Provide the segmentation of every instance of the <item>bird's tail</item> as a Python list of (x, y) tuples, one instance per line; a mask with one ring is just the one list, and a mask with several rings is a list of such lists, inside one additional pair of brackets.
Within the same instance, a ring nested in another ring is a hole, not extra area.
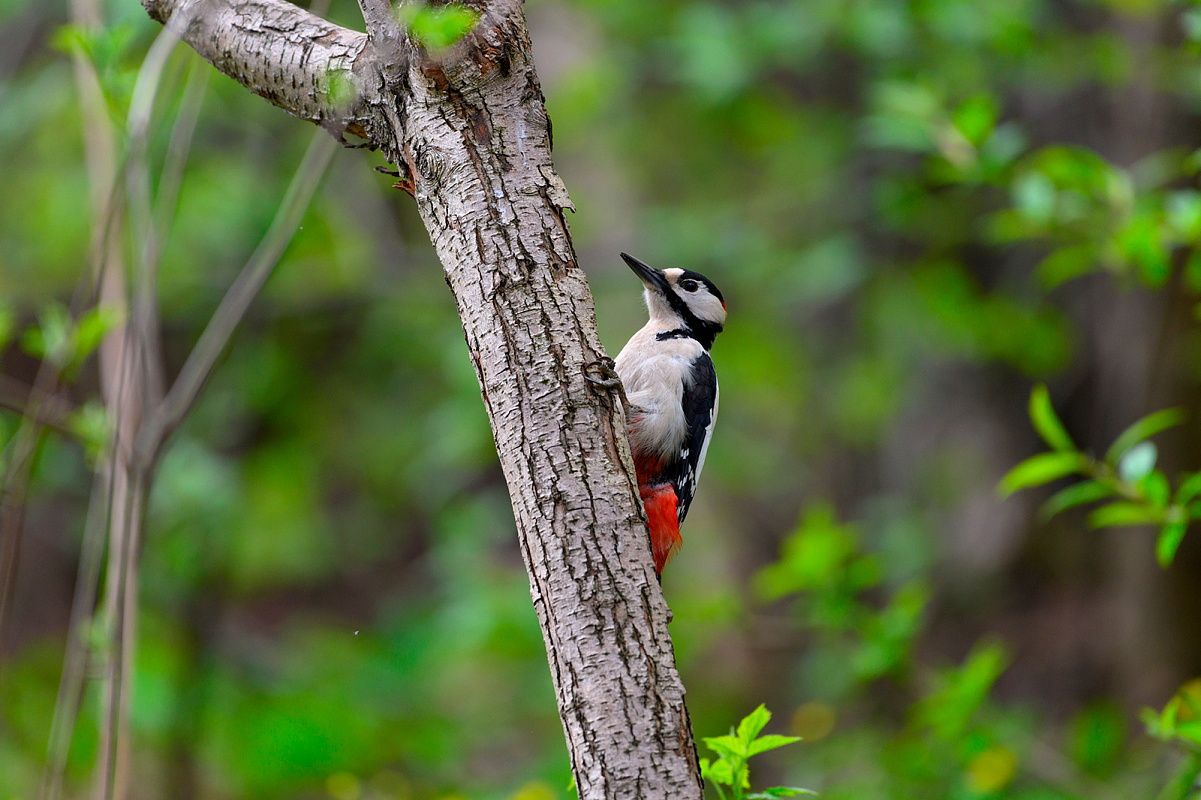
[(641, 495), (648, 517), (649, 530), (656, 573), (661, 575), (665, 565), (682, 543), (677, 514), (677, 497), (671, 483), (654, 486), (645, 486), (641, 488)]

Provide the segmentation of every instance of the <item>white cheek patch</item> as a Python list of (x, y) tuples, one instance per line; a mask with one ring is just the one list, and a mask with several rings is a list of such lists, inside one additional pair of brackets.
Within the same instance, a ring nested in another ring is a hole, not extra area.
[(702, 288), (695, 292), (687, 292), (676, 287), (675, 292), (683, 300), (690, 310), (697, 318), (707, 322), (723, 324), (726, 318), (726, 311), (721, 302), (706, 289)]
[(724, 323), (726, 316), (726, 312), (724, 307), (721, 302), (713, 295), (706, 291), (702, 297), (698, 299), (696, 314), (701, 318), (710, 321)]

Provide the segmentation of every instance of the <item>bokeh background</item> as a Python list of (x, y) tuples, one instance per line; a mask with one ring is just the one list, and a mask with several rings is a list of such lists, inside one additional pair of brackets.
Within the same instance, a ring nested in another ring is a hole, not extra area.
[[(1179, 751), (1148, 737), (1138, 716), (1201, 671), (1201, 549), (1190, 533), (1169, 570), (1156, 565), (1154, 532), (1144, 528), (1090, 530), (1079, 510), (1044, 523), (1035, 513), (1047, 489), (1000, 499), (995, 485), (1011, 466), (1042, 448), (1025, 414), (1031, 386), (1043, 380), (1076, 443), (1099, 454), (1126, 425), (1153, 410), (1200, 400), (1201, 198), (1193, 153), (1201, 144), (1201, 10), (1179, 0), (687, 0), (528, 0), (527, 11), (561, 172), (579, 212), (569, 220), (611, 354), (644, 320), (637, 283), (616, 254), (706, 273), (726, 294), (731, 320), (714, 348), (723, 402), (700, 493), (663, 584), (696, 735), (717, 736), (761, 702), (775, 713), (770, 729), (806, 740), (753, 761), (755, 784), (806, 785), (828, 798), (1124, 798), (1153, 795), (1168, 777)], [(545, 799), (574, 797), (551, 685), (502, 477), (454, 308), (412, 201), (376, 171), (378, 153), (339, 151), (294, 240), (161, 465), (149, 504), (133, 710), (136, 798)], [(88, 270), (88, 182), (64, 1), (0, 0), (0, 373), (30, 386), (38, 366), (27, 331), (46, 324)], [(215, 73), (208, 85), (159, 282), (167, 373), (174, 374), (230, 282), (266, 230), (313, 131)], [(45, 756), (93, 468), (87, 447), (58, 434), (45, 441), (30, 491), (12, 627), (0, 645), (0, 798), (34, 797)], [(158, 30), (135, 0), (109, 0), (105, 33), (89, 46), (121, 128), (134, 75)], [(86, 794), (96, 750), (97, 698), (86, 694), (68, 767), (68, 795)], [(192, 54), (173, 54), (156, 113), (150, 161), (161, 162)], [(1168, 475), (1200, 467), (1196, 421), (1156, 438)], [(85, 410), (99, 396), (94, 360), (81, 369), (66, 393)], [(353, 0), (333, 0), (330, 18), (361, 29)], [(0, 447), (11, 440), (20, 417), (0, 409)]]

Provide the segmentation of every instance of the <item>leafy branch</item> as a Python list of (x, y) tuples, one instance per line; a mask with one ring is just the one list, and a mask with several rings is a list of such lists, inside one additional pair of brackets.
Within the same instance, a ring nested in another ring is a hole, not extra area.
[[(800, 741), (800, 737), (771, 734), (758, 736), (772, 716), (763, 704), (742, 719), (737, 728), (727, 735), (702, 739), (707, 747), (720, 757), (714, 761), (704, 758), (700, 759), (702, 777), (711, 783), (722, 800), (769, 800), (776, 798), (816, 794), (809, 790), (790, 787), (775, 787), (751, 794), (745, 794), (750, 787), (748, 759), (755, 755)], [(729, 788), (729, 793), (722, 786)]]
[[(1028, 407), (1033, 427), (1053, 450), (1033, 456), (1017, 465), (1001, 481), (998, 488), (1003, 496), (1074, 474), (1082, 475), (1087, 479), (1060, 490), (1044, 503), (1039, 513), (1045, 520), (1070, 508), (1094, 502), (1109, 501), (1090, 512), (1088, 522), (1093, 528), (1128, 525), (1155, 525), (1160, 528), (1156, 558), (1165, 568), (1172, 562), (1190, 522), (1201, 517), (1201, 471), (1184, 474), (1174, 492), (1167, 476), (1156, 468), (1158, 450), (1149, 438), (1184, 422), (1185, 412), (1178, 408), (1159, 410), (1136, 421), (1118, 436), (1101, 460), (1079, 451), (1054, 410), (1045, 385), (1034, 386)], [(1187, 751), (1175, 774), (1159, 794), (1157, 800), (1184, 800), (1191, 796), (1201, 771), (1201, 680), (1195, 680), (1182, 687), (1161, 712), (1145, 708), (1141, 715), (1149, 736), (1179, 745)]]
[(1186, 752), (1173, 777), (1158, 796), (1158, 800), (1184, 800), (1191, 795), (1201, 773), (1201, 678), (1185, 684), (1159, 713), (1149, 708), (1143, 710), (1141, 717), (1150, 735), (1165, 742), (1172, 742), (1183, 747)]
[(1163, 567), (1171, 564), (1191, 520), (1201, 518), (1201, 472), (1185, 473), (1174, 492), (1167, 476), (1156, 467), (1158, 449), (1148, 438), (1184, 422), (1185, 414), (1182, 409), (1174, 408), (1157, 411), (1138, 420), (1117, 437), (1101, 460), (1082, 452), (1077, 448), (1053, 409), (1046, 386), (1038, 384), (1031, 393), (1029, 412), (1033, 427), (1053, 450), (1030, 457), (1014, 467), (1000, 482), (998, 490), (1005, 498), (1021, 489), (1043, 485), (1070, 475), (1079, 475), (1087, 479), (1062, 489), (1044, 503), (1039, 514), (1045, 520), (1074, 507), (1107, 500), (1088, 515), (1088, 524), (1094, 528), (1135, 525), (1154, 525), (1160, 528), (1156, 557)]

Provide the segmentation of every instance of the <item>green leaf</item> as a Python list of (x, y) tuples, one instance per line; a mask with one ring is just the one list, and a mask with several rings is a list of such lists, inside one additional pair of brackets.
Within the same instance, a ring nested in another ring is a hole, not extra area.
[(1154, 443), (1143, 441), (1131, 448), (1120, 460), (1117, 466), (1118, 472), (1122, 479), (1132, 483), (1137, 483), (1150, 474), (1156, 463), (1158, 451)]
[(1036, 225), (1044, 225), (1050, 223), (1054, 215), (1057, 199), (1056, 187), (1048, 177), (1038, 172), (1028, 172), (1014, 182), (1012, 192), (1012, 201), (1022, 216), (1028, 221)]
[(1146, 208), (1138, 208), (1119, 229), (1113, 240), (1119, 256), (1136, 269), (1145, 282), (1153, 287), (1161, 287), (1170, 274), (1169, 245), (1166, 229), (1157, 210)]
[(1090, 526), (1094, 528), (1116, 526), (1142, 525), (1160, 522), (1162, 515), (1158, 509), (1135, 503), (1127, 502), (1114, 502), (1099, 508), (1090, 514), (1088, 521)]
[(1187, 520), (1164, 525), (1160, 532), (1156, 549), (1157, 560), (1162, 567), (1168, 567), (1172, 562), (1187, 529)]
[(1039, 383), (1033, 388), (1029, 402), (1029, 414), (1033, 425), (1038, 433), (1051, 448), (1058, 451), (1075, 451), (1076, 447), (1054, 411), (1046, 385)]
[(1170, 485), (1166, 476), (1158, 470), (1153, 470), (1142, 478), (1137, 485), (1139, 490), (1146, 498), (1149, 503), (1162, 510), (1166, 508), (1169, 503), (1171, 492)]
[(49, 38), (49, 45), (67, 55), (81, 54), (90, 57), (92, 50), (92, 36), (84, 26), (73, 24), (67, 24), (58, 27)]
[(22, 338), (22, 345), (26, 352), (35, 357), (46, 360), (60, 367), (65, 363), (70, 354), (72, 324), (69, 313), (65, 307), (57, 303), (52, 303), (45, 308), (39, 316), (39, 325), (26, 330)]
[(1180, 504), (1186, 505), (1193, 499), (1201, 493), (1201, 471), (1189, 474), (1184, 479), (1178, 488), (1175, 495), (1175, 501)]
[(1021, 489), (1041, 485), (1081, 470), (1084, 465), (1083, 456), (1073, 452), (1050, 452), (1036, 455), (1018, 464), (1001, 481), (997, 489), (1002, 497), (1006, 497)]
[(1181, 23), (1186, 35), (1190, 40), (1195, 41), (1201, 40), (1201, 10), (1197, 9), (1192, 9), (1181, 15)]
[(111, 440), (113, 431), (106, 408), (101, 403), (91, 402), (84, 405), (72, 413), (67, 420), (68, 427), (83, 443), (87, 454), (93, 463), (99, 461), (106, 451)]
[(9, 306), (0, 301), (0, 349), (2, 349), (7, 345), (11, 338), (16, 326), (16, 318), (15, 314)]
[(1191, 189), (1172, 192), (1167, 195), (1165, 209), (1167, 222), (1173, 232), (1179, 239), (1190, 242), (1195, 241), (1201, 236), (1201, 194)]
[(794, 743), (800, 741), (801, 737), (778, 735), (773, 735), (760, 736), (750, 743), (747, 754), (748, 757), (752, 756)]
[(703, 740), (709, 748), (724, 758), (743, 759), (746, 757), (746, 747), (743, 741), (732, 735), (726, 735), (717, 737), (708, 737)]
[(1043, 288), (1049, 290), (1057, 287), (1075, 278), (1082, 276), (1099, 268), (1100, 264), (1095, 247), (1090, 244), (1078, 244), (1061, 247), (1051, 252), (1037, 267), (1037, 276)]
[(766, 599), (775, 599), (799, 591), (822, 589), (843, 580), (854, 554), (858, 550), (857, 533), (853, 525), (840, 525), (831, 506), (821, 503), (809, 507), (796, 530), (784, 543), (781, 558), (755, 575), (755, 588)]
[(328, 101), (337, 108), (346, 108), (356, 99), (357, 91), (352, 74), (347, 70), (331, 68), (326, 70), (324, 74), (323, 93)]
[(1193, 720), (1182, 722), (1177, 725), (1175, 733), (1177, 737), (1186, 741), (1195, 746), (1201, 746), (1201, 720)]
[(1039, 518), (1045, 521), (1060, 513), (1074, 507), (1106, 498), (1114, 494), (1114, 490), (1110, 487), (1096, 481), (1089, 480), (1066, 487), (1055, 494), (1043, 504), (1039, 511)]
[(919, 728), (928, 728), (941, 740), (958, 744), (971, 719), (984, 703), (993, 685), (1006, 668), (1008, 657), (1003, 647), (997, 642), (980, 641), (975, 646), (960, 666), (945, 671), (936, 677), (936, 688), (912, 707), (913, 721)]
[(1116, 465), (1134, 446), (1153, 435), (1167, 429), (1181, 424), (1186, 419), (1186, 414), (1183, 408), (1173, 408), (1162, 410), (1151, 414), (1137, 421), (1128, 428), (1116, 439), (1107, 452), (1105, 458), (1106, 462)]
[(118, 307), (108, 305), (98, 305), (86, 311), (77, 323), (74, 338), (74, 350), (71, 356), (71, 365), (79, 365), (89, 357), (108, 333), (118, 327), (122, 321), (122, 314)]
[(747, 746), (763, 729), (771, 718), (771, 713), (762, 704), (740, 721), (737, 732), (738, 739)]
[(1096, 775), (1106, 773), (1107, 767), (1120, 758), (1128, 737), (1125, 715), (1117, 705), (1110, 701), (1101, 700), (1088, 705), (1070, 721), (1068, 728), (1068, 747), (1073, 761), (1087, 772)]
[(1169, 740), (1174, 734), (1174, 719), (1168, 720), (1168, 709), (1172, 704), (1171, 700), (1163, 711), (1159, 712), (1151, 708), (1143, 708), (1139, 715), (1147, 730), (1148, 735), (1161, 740)]
[(443, 49), (458, 42), (472, 30), (479, 18), (479, 14), (473, 10), (457, 4), (452, 3), (440, 7), (412, 4), (400, 6), (397, 10), (398, 17), (408, 30), (410, 34), (424, 46), (433, 50)]
[(990, 94), (980, 94), (962, 103), (952, 114), (952, 122), (961, 135), (974, 146), (979, 147), (993, 130), (997, 122), (998, 112), (996, 101)]
[(731, 763), (723, 759), (721, 759), (706, 766), (702, 765), (702, 777), (716, 784), (734, 785), (734, 778)]
[(810, 790), (792, 787), (772, 787), (760, 792), (745, 796), (747, 800), (772, 800), (773, 798), (788, 797), (807, 795), (812, 795), (816, 796), (817, 792)]

